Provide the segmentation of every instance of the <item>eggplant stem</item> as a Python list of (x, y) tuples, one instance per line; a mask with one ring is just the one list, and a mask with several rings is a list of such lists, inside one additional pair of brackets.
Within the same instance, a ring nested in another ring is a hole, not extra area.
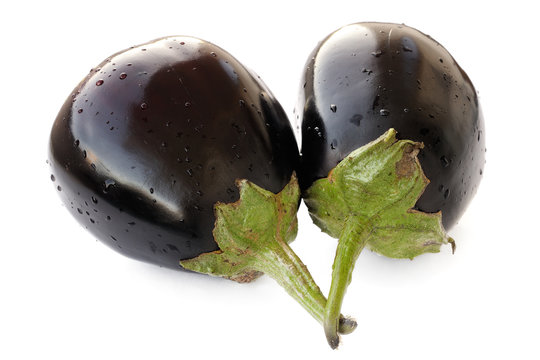
[[(320, 289), (312, 277), (307, 268), (286, 242), (276, 238), (275, 244), (279, 245), (264, 253), (260, 259), (256, 266), (257, 270), (263, 272), (272, 278), (292, 297), (305, 309), (310, 313), (312, 317), (322, 324), (324, 319), (325, 309), (327, 301)], [(356, 321), (352, 318), (341, 315), (338, 310), (337, 319), (336, 331), (342, 334), (349, 334), (355, 330), (357, 326)]]
[[(221, 250), (202, 254), (194, 258), (183, 260), (180, 263), (184, 268), (241, 282), (249, 282), (262, 272), (267, 274), (279, 284), (319, 322), (323, 324), (326, 299), (317, 285), (306, 267), (290, 247), (289, 244), (296, 236), (298, 224), (297, 219), (297, 210), (300, 197), (300, 190), (294, 173), (289, 183), (277, 195), (247, 180), (239, 180), (237, 184), (240, 194), (239, 200), (234, 203), (215, 203), (214, 208), (216, 219), (213, 231), (214, 239)], [(356, 328), (356, 322), (352, 319), (337, 315), (338, 331), (343, 334), (348, 334)]]
[(323, 325), (328, 343), (332, 349), (336, 349), (340, 343), (339, 332), (340, 314), (344, 298), (347, 288), (351, 281), (353, 269), (358, 257), (365, 246), (371, 232), (369, 227), (357, 218), (352, 217), (346, 220), (345, 225), (341, 233), (338, 244), (332, 272), (332, 280), (327, 302), (325, 308)]

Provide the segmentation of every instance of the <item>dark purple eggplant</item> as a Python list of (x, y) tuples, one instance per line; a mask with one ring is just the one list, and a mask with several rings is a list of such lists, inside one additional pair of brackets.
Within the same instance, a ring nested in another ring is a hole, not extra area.
[[(312, 218), (323, 231), (341, 239), (334, 267), (334, 276), (327, 306), (326, 327), (329, 342), (336, 342), (335, 315), (339, 308), (357, 256), (364, 245), (389, 257), (413, 257), (425, 252), (436, 252), (443, 243), (454, 242), (444, 233), (458, 221), (475, 194), (481, 179), (485, 160), (485, 136), (484, 123), (476, 91), (470, 79), (444, 47), (427, 35), (405, 25), (382, 23), (359, 23), (346, 26), (330, 34), (313, 51), (305, 67), (296, 112), (301, 124), (302, 147), (299, 181)], [(408, 177), (416, 195), (405, 202), (404, 212), (440, 217), (445, 228), (434, 223), (430, 230), (438, 234), (434, 238), (422, 240), (406, 251), (400, 243), (404, 233), (416, 225), (414, 221), (398, 225), (405, 230), (394, 234), (376, 234), (381, 222), (388, 227), (394, 220), (380, 206), (395, 207), (393, 196), (410, 188), (399, 182)], [(382, 166), (375, 172), (370, 165), (383, 159), (389, 162), (388, 173), (393, 183), (383, 177)], [(360, 199), (355, 194), (361, 191), (374, 193), (371, 199)], [(364, 188), (367, 174), (380, 185)], [(357, 159), (370, 152), (376, 160)], [(345, 253), (354, 254), (348, 260), (337, 258)], [(352, 241), (356, 244), (346, 251), (342, 250)], [(344, 180), (356, 177), (355, 181), (336, 181), (341, 176)], [(333, 190), (342, 195), (328, 196)], [(328, 189), (329, 184), (340, 190)], [(395, 156), (387, 155), (396, 150)]]
[[(300, 191), (294, 174), (299, 162), (298, 148), (289, 122), (281, 106), (260, 79), (224, 50), (208, 42), (190, 37), (166, 37), (116, 53), (92, 70), (67, 99), (54, 122), (50, 138), (49, 162), (53, 180), (66, 207), (79, 222), (102, 242), (118, 252), (135, 259), (175, 269), (186, 269), (247, 283), (264, 272), (274, 278), (320, 322), (326, 300), (304, 266), (287, 244), (296, 237), (297, 225), (296, 215)], [(350, 332), (354, 327), (354, 321), (343, 319), (341, 332)]]

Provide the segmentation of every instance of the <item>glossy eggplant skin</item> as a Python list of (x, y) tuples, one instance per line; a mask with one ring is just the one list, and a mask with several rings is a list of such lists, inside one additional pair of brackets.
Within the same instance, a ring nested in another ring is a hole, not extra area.
[(235, 202), (239, 197), (235, 179), (247, 179), (276, 194), (287, 184), (299, 161), (298, 149), (291, 126), (282, 108), (261, 80), (224, 50), (208, 42), (190, 37), (167, 37), (116, 53), (93, 69), (66, 100), (55, 121), (50, 135), (49, 162), (53, 180), (66, 207), (78, 221), (102, 242), (124, 255), (162, 266), (180, 269), (179, 261), (219, 249), (212, 236), (214, 221), (213, 205), (217, 202)]
[(417, 203), (415, 208), (428, 213), (442, 211), (444, 227), (448, 230), (457, 222), (475, 193), (481, 180), (485, 159), (485, 137), (484, 122), (475, 89), (469, 78), (446, 49), (430, 37), (415, 29), (403, 25), (383, 23), (358, 23), (346, 26), (329, 35), (314, 49), (305, 67), (298, 103), (296, 107), (297, 119), (301, 121), (302, 153), (299, 177), (301, 187), (305, 190), (317, 179), (326, 177), (331, 169), (352, 151), (375, 139), (390, 128), (396, 128), (399, 138), (423, 142), (424, 148), (419, 155), (420, 162), (426, 175), (431, 182)]

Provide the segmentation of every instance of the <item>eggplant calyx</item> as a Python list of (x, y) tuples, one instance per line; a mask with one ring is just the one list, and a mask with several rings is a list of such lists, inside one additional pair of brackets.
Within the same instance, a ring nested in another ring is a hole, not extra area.
[(455, 248), (455, 242), (447, 235), (442, 223), (442, 213), (425, 213), (412, 209), (429, 182), (420, 165), (417, 156), (423, 144), (407, 140), (396, 140), (396, 130), (391, 129), (376, 140), (354, 151), (337, 165), (326, 178), (315, 181), (305, 194), (304, 199), (313, 220), (322, 230), (339, 240), (334, 261), (331, 286), (325, 311), (324, 329), (330, 346), (339, 343), (337, 331), (337, 326), (342, 303), (347, 287), (350, 282), (355, 262), (364, 247), (388, 257), (412, 259), (418, 255), (430, 252), (439, 252), (441, 245), (449, 243)]
[[(181, 266), (189, 270), (230, 279), (240, 282), (249, 282), (262, 273), (269, 275), (277, 282), (317, 320), (322, 324), (326, 303), (326, 299), (302, 262), (288, 244), (295, 239), (298, 227), (297, 212), (300, 196), (300, 191), (296, 175), (293, 174), (289, 183), (277, 195), (266, 190), (245, 179), (237, 181), (241, 199), (233, 203), (215, 203), (214, 210), (216, 219), (213, 231), (214, 238), (221, 250), (202, 254), (194, 258), (180, 261)], [(356, 322), (349, 318), (338, 316), (338, 332), (345, 334), (352, 332), (356, 327)]]

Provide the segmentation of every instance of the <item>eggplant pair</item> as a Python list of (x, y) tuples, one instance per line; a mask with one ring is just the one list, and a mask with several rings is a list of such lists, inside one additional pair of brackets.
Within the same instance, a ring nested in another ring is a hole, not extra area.
[[(331, 347), (338, 347), (339, 335), (353, 332), (357, 322), (340, 314), (341, 303), (357, 255), (364, 245), (387, 256), (413, 257), (421, 253), (438, 251), (441, 244), (454, 242), (444, 231), (458, 220), (478, 186), (484, 162), (484, 125), (473, 85), (445, 49), (429, 37), (404, 25), (363, 23), (347, 26), (330, 35), (315, 49), (306, 66), (297, 107), (302, 124), (302, 157), (286, 114), (262, 80), (223, 49), (194, 37), (165, 37), (112, 55), (89, 73), (66, 100), (52, 127), (49, 151), (51, 178), (64, 203), (73, 216), (103, 243), (129, 257), (167, 267), (195, 271), (247, 283), (264, 273), (270, 275), (317, 320), (323, 324)], [(315, 223), (330, 235), (340, 238), (328, 302), (290, 245), (297, 233), (296, 213), (302, 194)]]

